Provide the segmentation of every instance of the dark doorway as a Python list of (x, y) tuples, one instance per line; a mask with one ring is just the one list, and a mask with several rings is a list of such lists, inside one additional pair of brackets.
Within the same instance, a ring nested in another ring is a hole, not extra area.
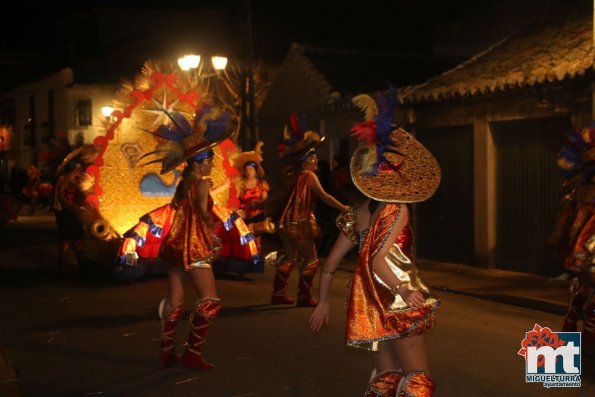
[(473, 154), (473, 126), (457, 126), (416, 130), (416, 138), (431, 151), (439, 162), (442, 173), (441, 183), (435, 195), (427, 201), (415, 205), (417, 256), (421, 258), (456, 263), (472, 264), (474, 257), (474, 215)]

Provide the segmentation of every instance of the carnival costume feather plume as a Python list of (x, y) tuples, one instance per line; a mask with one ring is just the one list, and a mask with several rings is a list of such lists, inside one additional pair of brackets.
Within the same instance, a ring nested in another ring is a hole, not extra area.
[(191, 125), (183, 114), (176, 112), (171, 113), (165, 110), (164, 111), (172, 123), (172, 125), (160, 125), (155, 132), (144, 130), (167, 141), (156, 150), (143, 155), (141, 159), (154, 155), (158, 155), (160, 157), (142, 164), (140, 166), (161, 162), (163, 166), (162, 173), (169, 171), (186, 159), (217, 142), (221, 140), (228, 131), (229, 119), (229, 113), (209, 104), (204, 104), (196, 114)]
[(595, 122), (589, 127), (585, 128), (581, 131), (573, 129), (567, 133), (564, 146), (562, 147), (557, 156), (556, 162), (559, 168), (561, 175), (565, 178), (564, 185), (570, 185), (577, 181), (582, 175), (590, 179), (595, 173), (594, 165), (595, 159)]
[(376, 100), (365, 94), (357, 95), (352, 99), (352, 103), (360, 108), (365, 114), (365, 121), (360, 123), (356, 123), (352, 129), (352, 134), (367, 146), (367, 152), (363, 159), (362, 171), (367, 174), (375, 176), (381, 163), (387, 163), (390, 167), (390, 164), (384, 156), (385, 151), (397, 152), (391, 147), (390, 135), (392, 128), (392, 110), (396, 103), (396, 92), (392, 87), (385, 96), (380, 93), (376, 94)]
[(303, 123), (300, 119), (298, 115), (296, 113), (292, 113), (289, 117), (289, 123), (291, 131), (293, 134), (293, 138), (296, 139), (301, 139), (303, 134)]

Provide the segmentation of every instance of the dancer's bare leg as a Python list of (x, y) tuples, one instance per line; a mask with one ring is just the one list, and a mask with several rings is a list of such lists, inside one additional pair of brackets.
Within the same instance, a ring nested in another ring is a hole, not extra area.
[(168, 272), (168, 294), (167, 305), (165, 309), (166, 314), (173, 308), (182, 305), (184, 301), (184, 295), (183, 282), (185, 275), (184, 271), (176, 267), (170, 267), (170, 270)]
[(378, 347), (378, 351), (372, 353), (372, 363), (377, 373), (381, 373), (388, 370), (396, 370), (401, 368), (400, 363), (396, 354), (395, 350), (392, 345), (392, 341), (381, 341)]
[(217, 295), (215, 281), (212, 269), (208, 268), (198, 268), (192, 269), (189, 273), (190, 279), (199, 299), (208, 298), (217, 298)]
[(407, 373), (419, 370), (429, 371), (429, 364), (427, 355), (425, 339), (424, 335), (416, 335), (414, 336), (406, 337), (393, 340), (391, 344), (393, 350), (398, 358), (404, 372)]

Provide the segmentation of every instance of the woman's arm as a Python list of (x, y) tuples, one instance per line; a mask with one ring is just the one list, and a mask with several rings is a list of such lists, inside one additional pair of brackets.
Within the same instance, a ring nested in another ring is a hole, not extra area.
[(414, 307), (421, 307), (424, 302), (423, 295), (418, 291), (410, 290), (407, 285), (403, 285), (401, 281), (390, 268), (385, 258), (389, 252), (392, 245), (397, 239), (402, 230), (407, 224), (409, 220), (409, 213), (406, 204), (399, 204), (401, 207), (400, 212), (393, 229), (383, 245), (373, 260), (373, 271), (394, 294), (399, 294), (408, 305)]
[(344, 234), (340, 233), (329, 255), (320, 275), (319, 302), (312, 314), (309, 321), (310, 328), (313, 332), (317, 332), (321, 329), (322, 325), (327, 325), (329, 316), (329, 298), (332, 281), (333, 276), (339, 264), (354, 246), (353, 242)]
[(197, 194), (197, 203), (199, 211), (200, 216), (205, 223), (211, 228), (214, 228), (214, 224), (211, 213), (208, 209), (208, 199), (210, 186), (208, 180), (201, 179), (196, 182)]
[(310, 188), (315, 194), (318, 198), (326, 204), (340, 211), (343, 211), (349, 207), (344, 205), (337, 200), (332, 196), (325, 191), (321, 185), (318, 178), (314, 172), (310, 172), (310, 176), (308, 179), (308, 184)]
[(268, 191), (266, 190), (262, 190), (261, 196), (259, 202), (260, 203), (262, 203), (267, 200), (268, 196)]

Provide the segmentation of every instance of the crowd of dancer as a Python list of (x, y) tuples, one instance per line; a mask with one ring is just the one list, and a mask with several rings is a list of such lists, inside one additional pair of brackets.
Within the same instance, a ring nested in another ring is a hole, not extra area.
[[(357, 247), (358, 261), (347, 298), (346, 342), (349, 346), (367, 349), (372, 353), (374, 367), (365, 396), (430, 396), (436, 386), (430, 373), (423, 335), (433, 327), (435, 312), (439, 304), (418, 276), (413, 253), (408, 204), (425, 200), (433, 195), (440, 181), (440, 169), (434, 157), (411, 135), (391, 123), (396, 94), (390, 91), (373, 98), (365, 94), (355, 97), (353, 102), (365, 111), (366, 119), (353, 127), (360, 141), (351, 161), (351, 177), (356, 188), (367, 199), (356, 207), (346, 205), (323, 188), (316, 172), (318, 167), (317, 147), (325, 141), (317, 132), (305, 129), (297, 116), (292, 115), (279, 148), (279, 160), (284, 166), (284, 197), (267, 231), (277, 233), (283, 247), (276, 260), (270, 303), (274, 305), (294, 305), (313, 308), (310, 329), (316, 333), (328, 322), (330, 285), (336, 268), (345, 256)], [(213, 187), (208, 177), (214, 166), (214, 147), (229, 137), (228, 113), (208, 107), (195, 116), (206, 120), (180, 121), (159, 127), (155, 134), (171, 141), (169, 145), (144, 156), (159, 155), (163, 174), (185, 165), (172, 202), (142, 216), (138, 224), (124, 234), (117, 260), (131, 265), (139, 257), (157, 257), (168, 264), (168, 289), (158, 308), (161, 324), (159, 364), (165, 368), (179, 363), (197, 370), (208, 370), (215, 367), (202, 356), (208, 333), (221, 308), (213, 268), (216, 259), (221, 256), (239, 258), (255, 264), (262, 263), (263, 245), (258, 235), (270, 220), (265, 210), (269, 192), (259, 149), (233, 157), (240, 176), (233, 181), (240, 205), (233, 209), (221, 207), (212, 199)], [(61, 168), (56, 191), (57, 219), (61, 227), (61, 255), (80, 238), (81, 232), (73, 220), (85, 202), (81, 184), (93, 153), (71, 157)], [(320, 277), (319, 302), (312, 295), (314, 279), (320, 266), (316, 243), (322, 232), (315, 216), (315, 204), (318, 200), (336, 211), (338, 232)], [(185, 279), (189, 279), (197, 299), (190, 314), (186, 348), (180, 356), (176, 355), (176, 330), (183, 312)], [(294, 268), (298, 271), (297, 299), (288, 295), (288, 281)]]

